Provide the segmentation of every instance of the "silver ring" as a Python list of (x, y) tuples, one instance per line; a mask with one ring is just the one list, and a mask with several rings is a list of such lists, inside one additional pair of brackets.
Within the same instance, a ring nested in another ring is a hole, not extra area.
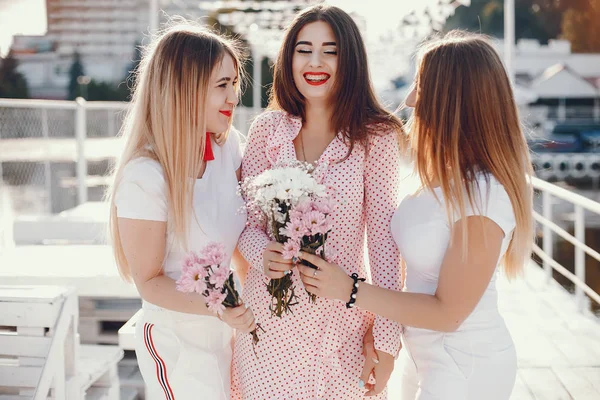
[(373, 357), (372, 356), (372, 360), (375, 364), (379, 364), (380, 361), (377, 359)]
[(312, 276), (314, 279), (316, 276), (318, 271), (319, 270), (315, 269)]

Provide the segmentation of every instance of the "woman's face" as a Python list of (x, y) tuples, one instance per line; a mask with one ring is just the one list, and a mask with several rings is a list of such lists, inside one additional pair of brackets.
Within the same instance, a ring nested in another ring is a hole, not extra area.
[(308, 100), (327, 100), (331, 94), (335, 79), (338, 59), (336, 38), (329, 24), (323, 21), (317, 21), (305, 25), (299, 32), (296, 40), (294, 53), (292, 61), (292, 69), (294, 82), (300, 93)]
[(404, 101), (406, 106), (413, 108), (415, 107), (417, 102), (418, 96), (418, 80), (416, 77), (414, 82), (411, 88), (411, 90), (406, 97)]
[(238, 95), (237, 91), (238, 79), (238, 73), (233, 58), (227, 53), (220, 64), (213, 71), (210, 80), (205, 111), (206, 127), (207, 131), (213, 133), (220, 133), (224, 132), (228, 129), (230, 120), (232, 117), (234, 107), (238, 104)]

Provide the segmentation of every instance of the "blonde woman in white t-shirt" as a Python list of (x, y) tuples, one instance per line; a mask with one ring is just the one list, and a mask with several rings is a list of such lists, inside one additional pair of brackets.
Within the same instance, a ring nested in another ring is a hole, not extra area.
[(391, 229), (406, 266), (405, 291), (397, 292), (358, 282), (338, 267), (308, 253), (301, 256), (321, 268), (317, 271), (300, 266), (306, 288), (314, 294), (347, 302), (347, 307), (359, 307), (404, 324), (403, 349), (400, 356), (402, 368), (401, 399), (504, 400), (510, 398), (516, 375), (516, 356), (512, 339), (498, 310), (495, 272), (501, 264), (509, 277), (515, 277), (527, 262), (533, 238), (532, 191), (526, 178), (532, 173), (527, 144), (521, 131), (512, 89), (499, 56), (483, 36), (452, 32), (445, 37), (428, 42), (421, 48), (414, 90), (407, 97), (406, 104), (415, 108), (408, 128), (416, 167), (422, 186), (418, 192), (404, 199), (393, 217)]
[(210, 242), (224, 243), (228, 258), (241, 265), (243, 261), (236, 249), (238, 238), (245, 225), (246, 216), (237, 212), (243, 203), (236, 193), (242, 155), (238, 133), (230, 128), (232, 113), (238, 102), (240, 64), (238, 52), (230, 41), (187, 23), (167, 29), (147, 49), (139, 68), (133, 99), (123, 132), (125, 148), (115, 173), (115, 181), (110, 196), (110, 230), (116, 261), (123, 277), (134, 282), (143, 300), (143, 316), (137, 321), (136, 355), (146, 386), (146, 399), (192, 399), (229, 400), (232, 329), (250, 333), (255, 327), (253, 312), (244, 306), (225, 310), (221, 319), (207, 309), (203, 296), (176, 291), (175, 281), (180, 277), (182, 262), (189, 250), (199, 251)]

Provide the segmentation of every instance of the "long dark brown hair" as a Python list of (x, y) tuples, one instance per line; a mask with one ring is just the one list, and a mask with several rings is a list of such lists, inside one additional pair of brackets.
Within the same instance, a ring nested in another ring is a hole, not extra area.
[(510, 82), (500, 58), (486, 36), (458, 31), (452, 31), (443, 37), (431, 39), (422, 45), (418, 55), (417, 78), (416, 84), (418, 94), (414, 114), (407, 126), (410, 136), (416, 167), (424, 186), (431, 190), (438, 182), (444, 197), (449, 220), (456, 220), (465, 215), (465, 205), (474, 205), (474, 193), (477, 189), (475, 177), (480, 173), (493, 176), (502, 184), (510, 199), (516, 221), (516, 227), (503, 261), (507, 275), (513, 277), (519, 273), (530, 256), (533, 237), (532, 190), (527, 180), (533, 173), (526, 139), (521, 129), (517, 108)]
[[(331, 124), (335, 132), (340, 132), (349, 142), (351, 152), (356, 141), (366, 145), (368, 136), (383, 131), (394, 131), (399, 135), (403, 132), (402, 123), (396, 116), (384, 109), (377, 99), (371, 83), (365, 46), (357, 25), (347, 13), (337, 7), (325, 5), (315, 5), (304, 10), (297, 15), (286, 31), (281, 49), (274, 67), (274, 80), (268, 109), (285, 111), (292, 115), (301, 117), (304, 122), (306, 117), (305, 99), (294, 84), (292, 62), (298, 33), (305, 25), (318, 21), (324, 21), (331, 27), (336, 39), (338, 55), (338, 67), (332, 95), (329, 100), (336, 112), (332, 114)], [(404, 139), (399, 142), (404, 145)]]

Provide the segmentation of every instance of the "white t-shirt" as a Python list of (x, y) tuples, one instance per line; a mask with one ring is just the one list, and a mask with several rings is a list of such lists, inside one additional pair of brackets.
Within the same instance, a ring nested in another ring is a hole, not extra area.
[[(227, 258), (229, 261), (237, 243), (238, 239), (246, 224), (246, 214), (240, 211), (244, 203), (242, 198), (237, 195), (237, 182), (236, 170), (241, 166), (242, 154), (239, 132), (232, 128), (226, 142), (221, 147), (212, 141), (214, 160), (208, 162), (203, 177), (194, 181), (193, 208), (188, 236), (188, 251), (201, 251), (204, 246), (210, 242), (219, 242), (225, 245)], [(187, 254), (182, 244), (176, 240), (169, 222), (169, 215), (166, 183), (161, 165), (156, 161), (149, 158), (138, 158), (131, 161), (124, 167), (122, 179), (119, 184), (115, 197), (115, 202), (118, 217), (125, 218), (168, 222), (165, 255), (163, 266), (164, 274), (175, 280), (180, 277), (182, 261)]]
[[(440, 204), (432, 192), (424, 190), (403, 200), (394, 215), (391, 224), (392, 233), (407, 267), (406, 286), (404, 290), (415, 293), (434, 294), (437, 288), (442, 262), (450, 240), (450, 230), (441, 189), (436, 188), (435, 193), (442, 203)], [(516, 224), (511, 202), (503, 186), (490, 174), (486, 180), (485, 174), (479, 174), (477, 180), (479, 187), (475, 186), (474, 201), (476, 207), (471, 207), (465, 193), (466, 216), (482, 215), (492, 220), (503, 230), (504, 234), (499, 260), (501, 259), (508, 247)], [(497, 311), (497, 296), (494, 274), (486, 291), (472, 314), (462, 326), (468, 326), (469, 319), (474, 322), (483, 313), (490, 310)]]

